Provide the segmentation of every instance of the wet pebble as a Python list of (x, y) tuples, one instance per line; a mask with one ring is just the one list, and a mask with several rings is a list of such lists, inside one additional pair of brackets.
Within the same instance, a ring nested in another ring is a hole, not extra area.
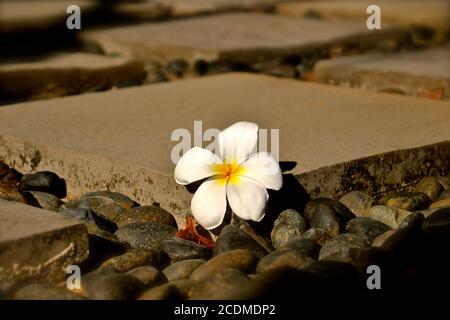
[(183, 279), (187, 279), (191, 276), (192, 272), (205, 262), (205, 260), (199, 259), (189, 259), (187, 260), (179, 261), (171, 264), (162, 271), (166, 276), (169, 281), (179, 280)]
[(163, 241), (173, 237), (177, 231), (177, 229), (171, 226), (163, 224), (159, 224), (150, 222), (146, 222), (144, 223), (140, 223), (130, 224), (118, 229), (115, 234), (119, 240), (129, 244), (133, 248), (148, 250), (153, 249), (162, 249)]
[(418, 192), (402, 192), (400, 193), (389, 194), (384, 196), (380, 199), (380, 204), (387, 206), (401, 209), (410, 211), (414, 211), (428, 208), (430, 204), (430, 200), (428, 196), (424, 193)]
[(345, 233), (337, 236), (329, 240), (322, 248), (319, 254), (319, 260), (328, 260), (346, 262), (350, 263), (354, 262), (353, 257), (354, 251), (367, 247), (368, 245), (366, 237), (358, 234), (349, 233)]
[(213, 273), (209, 277), (201, 279), (195, 283), (193, 287), (191, 288), (190, 293), (192, 299), (208, 299), (214, 296), (218, 292), (224, 291), (233, 288), (241, 288), (246, 286), (250, 280), (246, 274), (239, 270), (235, 269), (225, 268)]
[(306, 231), (306, 223), (304, 219), (299, 212), (292, 209), (288, 209), (283, 211), (282, 211), (274, 223), (274, 226), (271, 233), (271, 238), (273, 246), (277, 249), (281, 249), (286, 247), (287, 243), (292, 240), (300, 239), (301, 235)]
[(450, 207), (448, 208), (442, 208), (434, 212), (429, 216), (426, 218), (423, 224), (423, 230), (427, 232), (431, 232), (446, 233), (450, 232)]
[(226, 268), (230, 268), (237, 269), (243, 272), (248, 272), (252, 270), (256, 264), (257, 260), (253, 254), (249, 250), (243, 249), (234, 249), (236, 250), (229, 251), (216, 256), (207, 261), (196, 269), (195, 269), (191, 275), (191, 279), (198, 280), (207, 276), (213, 273), (217, 272)]
[(98, 191), (94, 192), (90, 192), (85, 194), (78, 200), (71, 202), (67, 203), (64, 207), (82, 208), (90, 210), (94, 212), (98, 215), (112, 222), (115, 222), (119, 215), (123, 213), (127, 209), (137, 206), (137, 204), (133, 200), (126, 196), (120, 193), (108, 191)]
[(162, 246), (165, 253), (174, 261), (178, 261), (188, 259), (208, 259), (211, 255), (211, 250), (205, 246), (196, 243), (192, 241), (186, 240), (178, 237), (174, 237), (163, 241)]
[(226, 225), (221, 231), (215, 243), (213, 252), (215, 257), (216, 256), (226, 252), (236, 249), (246, 249), (250, 251), (255, 257), (260, 258), (264, 256), (268, 253), (266, 249), (262, 247), (259, 243), (252, 238), (245, 232), (238, 227), (234, 225)]
[(406, 210), (401, 209), (394, 207), (386, 206), (378, 205), (380, 206), (375, 206), (370, 209), (368, 216), (373, 219), (377, 220), (387, 225), (392, 228), (397, 229), (400, 224), (411, 212)]
[(449, 207), (450, 207), (450, 198), (444, 198), (446, 199), (439, 200), (435, 202), (430, 205), (430, 209), (440, 208)]
[(126, 300), (135, 298), (144, 288), (144, 284), (132, 275), (112, 272), (100, 272), (94, 273), (82, 277), (81, 280), (82, 288), (87, 295), (89, 299), (96, 300)]
[(334, 210), (327, 206), (320, 205), (310, 220), (310, 224), (311, 228), (320, 229), (324, 231), (332, 237), (338, 235), (342, 231), (343, 227), (339, 219)]
[(27, 174), (23, 175), (19, 184), (19, 188), (23, 191), (39, 191), (49, 193), (54, 195), (59, 198), (64, 198), (67, 194), (67, 189), (65, 180), (59, 177), (56, 173), (47, 171), (35, 172), (37, 173)]
[(431, 201), (437, 201), (439, 197), (439, 196), (443, 190), (443, 188), (439, 181), (436, 177), (429, 176), (420, 180), (418, 184), (415, 186), (414, 191), (424, 193), (428, 196)]
[(351, 191), (340, 198), (339, 201), (352, 211), (354, 215), (360, 217), (367, 216), (370, 208), (374, 205), (375, 201), (368, 195), (360, 191)]
[(366, 237), (369, 243), (371, 243), (377, 237), (392, 228), (380, 221), (373, 219), (369, 217), (356, 217), (348, 222), (346, 226), (346, 233), (355, 233), (360, 234)]
[(191, 279), (182, 279), (180, 280), (175, 280), (170, 282), (170, 285), (174, 286), (177, 288), (183, 299), (189, 299), (191, 296), (191, 290), (196, 283), (197, 282)]
[(321, 207), (326, 206), (332, 209), (336, 215), (341, 221), (346, 222), (355, 217), (351, 210), (347, 208), (344, 204), (336, 200), (328, 198), (323, 197), (319, 197), (314, 199), (307, 202), (305, 206), (305, 216), (309, 221), (315, 213), (315, 211), (320, 210)]
[(318, 257), (321, 247), (317, 242), (311, 239), (301, 238), (300, 239), (296, 239), (292, 240), (287, 243), (286, 248), (294, 250), (301, 251), (306, 255), (314, 259), (318, 259)]
[(146, 265), (158, 265), (160, 257), (158, 253), (154, 251), (150, 250), (145, 250), (133, 249), (123, 254), (109, 259), (102, 263), (102, 267), (110, 266), (121, 272), (125, 272), (135, 268), (140, 267)]
[[(117, 230), (117, 225), (112, 222), (98, 215), (92, 211), (87, 209), (79, 208), (66, 208), (60, 207), (58, 210), (59, 213), (69, 216), (73, 218), (78, 219), (88, 224), (92, 224), (100, 229), (113, 233)], [(95, 230), (95, 227), (90, 229)]]
[(312, 228), (310, 229), (309, 229), (303, 234), (301, 238), (304, 239), (310, 239), (316, 242), (321, 246), (322, 246), (331, 238), (330, 235), (321, 229), (316, 228)]
[(52, 194), (47, 193), (39, 191), (25, 191), (24, 194), (30, 193), (28, 194), (30, 194), (34, 197), (41, 207), (48, 210), (57, 211), (58, 209), (63, 203), (59, 198)]
[(120, 227), (124, 226), (128, 224), (146, 222), (151, 222), (170, 225), (176, 228), (177, 226), (175, 219), (172, 214), (160, 207), (147, 205), (145, 206), (139, 206), (130, 208), (125, 210), (115, 219), (115, 223)]
[(153, 286), (162, 284), (167, 282), (167, 278), (164, 274), (154, 267), (150, 266), (142, 266), (130, 270), (126, 273), (136, 278), (143, 283), (143, 285), (147, 288), (153, 287)]
[(314, 260), (306, 255), (303, 251), (300, 250), (284, 249), (275, 251), (269, 254), (259, 261), (256, 270), (257, 274), (262, 273), (275, 269), (285, 267), (289, 267), (300, 268), (310, 263)]

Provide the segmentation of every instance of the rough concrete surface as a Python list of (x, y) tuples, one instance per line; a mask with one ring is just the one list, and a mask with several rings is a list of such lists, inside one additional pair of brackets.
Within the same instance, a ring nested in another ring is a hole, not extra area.
[(364, 26), (369, 15), (366, 11), (369, 5), (379, 5), (381, 12), (382, 26), (386, 23), (405, 26), (418, 26), (431, 28), (438, 32), (437, 37), (441, 38), (450, 31), (449, 16), (450, 4), (448, 0), (380, 0), (375, 1), (367, 0), (348, 0), (344, 1), (334, 0), (325, 0), (323, 1), (297, 1), (279, 4), (275, 10), (277, 13), (302, 17), (307, 16), (319, 18), (326, 20), (349, 20), (359, 21)]
[(55, 283), (66, 278), (66, 269), (69, 265), (82, 263), (87, 257), (89, 252), (88, 245), (88, 234), (85, 226), (78, 221), (63, 216), (57, 213), (10, 201), (0, 200), (0, 282), (9, 280), (20, 281), (47, 281)]
[(81, 40), (89, 46), (98, 46), (104, 53), (162, 61), (168, 61), (172, 59), (182, 59), (192, 62), (203, 60), (209, 61), (220, 60), (232, 61), (244, 63), (252, 63), (315, 50), (319, 50), (324, 47), (349, 43), (361, 45), (375, 45), (382, 40), (404, 37), (406, 33), (404, 29), (387, 28), (383, 30), (369, 31), (364, 24), (352, 22), (319, 21), (312, 19), (302, 19), (283, 16), (252, 13), (231, 13), (171, 21), (160, 23), (152, 23), (108, 29), (90, 31), (80, 34)]
[(123, 86), (132, 83), (141, 83), (145, 77), (144, 63), (133, 60), (82, 53), (68, 53), (49, 56), (37, 61), (0, 64), (0, 93), (1, 99), (23, 99), (27, 97), (32, 98), (47, 98), (67, 95), (110, 88), (114, 86)]
[(361, 87), (372, 90), (403, 93), (409, 95), (415, 95), (438, 99), (450, 99), (450, 45), (412, 52), (389, 54), (370, 54), (338, 58), (329, 60), (323, 60), (316, 64), (314, 71), (315, 79), (320, 82), (335, 84), (342, 84)]
[[(78, 195), (84, 192), (106, 188), (127, 194), (142, 204), (151, 204), (154, 200), (173, 213), (186, 213), (189, 207), (191, 195), (173, 180), (174, 165), (170, 157), (172, 149), (179, 141), (170, 141), (174, 129), (185, 128), (193, 135), (194, 120), (203, 120), (203, 132), (209, 128), (222, 129), (237, 121), (252, 121), (267, 129), (280, 129), (280, 161), (297, 161), (297, 165), (291, 172), (296, 175), (303, 174), (325, 167), (392, 151), (415, 148), (450, 140), (450, 103), (323, 85), (242, 73), (232, 73), (224, 75), (130, 88), (121, 90), (12, 105), (0, 108), (0, 153), (10, 165), (25, 172), (46, 169), (54, 171), (67, 180), (69, 193)], [(445, 161), (448, 147), (431, 152), (436, 162)], [(393, 177), (390, 185), (411, 182), (411, 177), (406, 174)], [(431, 163), (413, 176), (426, 175), (425, 169), (446, 167)], [(332, 193), (334, 189), (342, 188), (338, 180), (334, 186), (328, 185), (323, 193)], [(381, 165), (372, 173), (378, 176), (390, 169)], [(417, 150), (407, 154), (409, 161), (419, 154)], [(397, 160), (398, 169), (411, 164)], [(308, 181), (309, 192), (319, 187)], [(317, 179), (317, 184), (330, 184), (328, 180)], [(409, 181), (400, 181), (404, 176)]]

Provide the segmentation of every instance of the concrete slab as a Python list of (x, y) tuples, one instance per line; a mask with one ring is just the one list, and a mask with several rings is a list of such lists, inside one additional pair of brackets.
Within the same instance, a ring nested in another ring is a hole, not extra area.
[(6, 100), (13, 101), (17, 99), (41, 99), (82, 93), (88, 91), (97, 91), (106, 89), (116, 86), (125, 86), (133, 84), (140, 84), (145, 78), (144, 62), (116, 57), (109, 57), (91, 54), (78, 53), (51, 55), (39, 61), (2, 64), (0, 64), (0, 104)]
[(178, 17), (183, 16), (187, 16), (228, 11), (238, 11), (261, 10), (268, 10), (273, 8), (278, 3), (284, 2), (287, 0), (212, 0), (163, 0), (163, 3), (170, 7), (172, 16)]
[(366, 25), (366, 20), (369, 15), (365, 12), (368, 6), (374, 4), (380, 6), (382, 18), (382, 25), (386, 23), (405, 26), (422, 26), (429, 27), (439, 32), (438, 38), (444, 38), (446, 33), (450, 32), (449, 16), (450, 4), (448, 0), (379, 0), (375, 2), (368, 0), (348, 0), (344, 1), (330, 0), (323, 1), (300, 1), (284, 3), (277, 5), (275, 11), (282, 14), (302, 17), (307, 16), (321, 18), (327, 20), (352, 20), (357, 21), (362, 25)]
[(156, 23), (151, 23), (110, 29), (91, 31), (80, 34), (81, 40), (88, 45), (98, 46), (104, 52), (108, 54), (116, 54), (128, 57), (134, 57), (166, 62), (173, 59), (183, 59), (189, 62), (224, 60), (250, 64), (291, 55), (320, 50), (333, 45), (341, 45), (347, 43), (360, 46), (376, 46), (379, 41), (406, 37), (406, 31), (402, 29), (391, 29), (387, 27), (383, 30), (375, 31), (369, 31), (364, 24), (349, 22), (326, 22), (309, 19), (301, 19), (282, 16), (252, 13), (233, 13)]
[(60, 214), (27, 205), (0, 199), (0, 282), (9, 280), (26, 281), (46, 281), (54, 283), (64, 280), (67, 276), (66, 269), (68, 265), (80, 263), (86, 259), (89, 252), (87, 231), (85, 225), (76, 220), (70, 219)]
[(329, 60), (322, 60), (315, 65), (314, 76), (316, 81), (327, 83), (354, 86), (377, 91), (396, 92), (408, 95), (415, 95), (435, 99), (450, 99), (450, 44), (448, 46), (412, 52), (389, 54), (370, 54), (338, 58)]
[[(178, 142), (171, 141), (171, 133), (178, 128), (186, 128), (193, 135), (193, 120), (203, 120), (203, 130), (210, 128), (222, 129), (235, 122), (245, 120), (257, 122), (261, 128), (280, 129), (280, 160), (285, 161), (297, 161), (297, 166), (290, 172), (301, 177), (308, 191), (317, 194), (339, 196), (355, 187), (355, 182), (361, 181), (358, 186), (373, 193), (401, 187), (414, 182), (428, 174), (443, 174), (449, 171), (450, 143), (422, 148), (429, 145), (450, 140), (450, 103), (324, 85), (243, 73), (233, 73), (222, 75), (125, 89), (0, 107), (0, 154), (8, 164), (24, 172), (35, 170), (52, 170), (66, 179), (69, 194), (76, 195), (105, 188), (124, 193), (143, 204), (160, 203), (162, 207), (175, 214), (186, 213), (190, 205), (191, 194), (175, 183), (173, 176), (174, 165), (170, 157), (172, 149)], [(401, 149), (412, 149), (402, 153), (395, 152), (383, 158), (385, 153)], [(363, 158), (358, 162), (347, 162)]]
[(49, 0), (25, 0), (21, 1), (9, 0), (2, 0), (0, 3), (0, 32), (4, 32), (6, 33), (24, 31), (24, 30), (33, 31), (44, 29), (60, 24), (62, 28), (66, 26), (65, 22), (68, 16), (66, 10), (69, 5), (77, 5), (81, 8), (82, 13), (86, 13), (97, 5), (97, 2), (93, 0), (61, 0), (57, 1)]

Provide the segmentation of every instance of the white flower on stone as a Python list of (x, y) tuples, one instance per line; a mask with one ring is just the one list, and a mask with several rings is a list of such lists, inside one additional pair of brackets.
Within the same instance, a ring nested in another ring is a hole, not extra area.
[(255, 153), (258, 139), (258, 124), (247, 122), (238, 122), (223, 130), (218, 137), (218, 144), (220, 156), (215, 155), (211, 151), (197, 147), (192, 148), (181, 157), (175, 169), (175, 179), (178, 184), (185, 185), (201, 180), (206, 179), (197, 190), (192, 198), (191, 210), (194, 217), (205, 229), (212, 229), (218, 227), (223, 221), (226, 211), (228, 202), (233, 212), (241, 218), (248, 220), (261, 221), (264, 216), (267, 203), (269, 196), (266, 189), (280, 190), (282, 183), (282, 175), (278, 162), (267, 152)]

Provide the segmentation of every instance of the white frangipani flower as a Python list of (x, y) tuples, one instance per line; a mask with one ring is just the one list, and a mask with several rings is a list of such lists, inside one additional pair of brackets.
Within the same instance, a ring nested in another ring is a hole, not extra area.
[(218, 145), (220, 152), (220, 157), (207, 150), (197, 147), (192, 148), (181, 157), (175, 169), (175, 179), (178, 184), (185, 185), (201, 180), (206, 179), (195, 192), (191, 204), (191, 211), (196, 220), (207, 229), (217, 228), (222, 222), (226, 212), (228, 202), (233, 212), (242, 219), (260, 221), (264, 216), (267, 203), (269, 197), (266, 189), (280, 190), (282, 183), (282, 174), (278, 163), (269, 153), (263, 152), (255, 153), (258, 137), (258, 125), (248, 122), (238, 122), (219, 133), (218, 140)]

